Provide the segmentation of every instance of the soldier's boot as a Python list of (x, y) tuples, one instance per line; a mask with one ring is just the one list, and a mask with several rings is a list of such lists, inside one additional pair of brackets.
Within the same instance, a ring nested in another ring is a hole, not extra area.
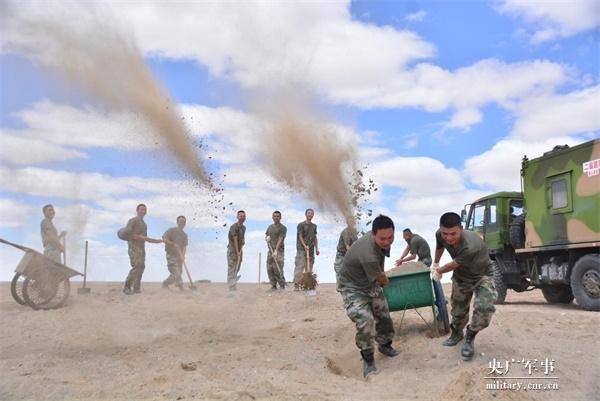
[(272, 284), (270, 288), (266, 291), (268, 292), (272, 292), (277, 291), (277, 287), (275, 283), (275, 285)]
[(141, 282), (136, 281), (133, 286), (133, 293), (141, 293)]
[(463, 360), (467, 361), (472, 359), (475, 351), (474, 346), (474, 339), (478, 332), (476, 331), (472, 331), (468, 326), (465, 337), (465, 341), (461, 350), (461, 355)]
[(363, 363), (363, 376), (366, 380), (369, 375), (377, 373), (377, 369), (375, 365), (374, 358), (374, 354), (373, 350), (370, 350), (366, 351), (362, 351), (360, 352), (362, 357)]
[(389, 342), (385, 344), (379, 344), (378, 347), (379, 352), (389, 357), (394, 357), (398, 355), (399, 354), (397, 350), (395, 350), (392, 346), (392, 341)]
[(451, 333), (450, 337), (443, 342), (444, 347), (445, 346), (454, 346), (458, 344), (463, 338), (464, 337), (462, 328), (461, 330), (457, 329), (454, 325), (451, 325)]
[(123, 291), (126, 295), (130, 295), (134, 293), (133, 292), (131, 288), (131, 282), (128, 278), (125, 282)]

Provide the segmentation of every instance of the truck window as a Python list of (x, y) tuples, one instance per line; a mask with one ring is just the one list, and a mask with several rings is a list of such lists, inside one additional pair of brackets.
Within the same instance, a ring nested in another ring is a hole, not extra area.
[(488, 215), (489, 220), (487, 228), (489, 231), (493, 231), (497, 229), (497, 216), (496, 199), (493, 199), (489, 201), (489, 217)]
[(483, 231), (484, 224), (485, 210), (485, 204), (475, 204), (472, 210), (472, 214), (467, 227), (468, 230), (477, 231)]
[(523, 213), (523, 201), (519, 199), (519, 200), (512, 199), (514, 200), (510, 200), (509, 205), (510, 210), (509, 223), (510, 223), (518, 216), (522, 215)]
[(567, 188), (566, 181), (567, 180), (562, 179), (552, 182), (551, 186), (552, 208), (557, 209), (563, 208), (568, 206)]

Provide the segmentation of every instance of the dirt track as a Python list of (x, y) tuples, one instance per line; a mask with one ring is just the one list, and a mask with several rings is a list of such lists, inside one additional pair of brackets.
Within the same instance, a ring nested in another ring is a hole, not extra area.
[[(161, 290), (159, 283), (145, 284), (143, 294), (131, 296), (122, 295), (120, 283), (91, 283), (92, 293), (89, 297), (78, 296), (74, 288), (65, 308), (52, 311), (35, 311), (16, 304), (10, 296), (8, 282), (0, 285), (0, 345), (0, 400), (176, 400), (180, 399), (227, 400), (502, 400), (593, 400), (600, 392), (599, 338), (600, 314), (581, 310), (575, 305), (547, 305), (539, 291), (519, 294), (509, 292), (506, 305), (499, 306), (491, 326), (476, 338), (476, 360), (469, 362), (459, 360), (459, 348), (442, 347), (442, 338), (432, 338), (427, 326), (414, 311), (408, 311), (394, 342), (401, 355), (393, 360), (377, 354), (376, 361), (380, 373), (365, 382), (361, 375), (361, 362), (354, 344), (354, 328), (341, 306), (341, 301), (332, 284), (319, 285), (316, 298), (290, 291), (268, 294), (265, 286), (242, 284), (234, 297), (228, 293), (224, 284), (200, 284), (198, 292)], [(507, 376), (522, 376), (526, 378), (507, 382), (538, 383), (558, 383), (559, 390), (486, 390), (492, 358), (502, 362), (513, 359), (526, 361), (511, 363)], [(554, 380), (532, 380), (544, 376), (541, 362), (554, 359)], [(528, 376), (526, 363), (535, 359), (538, 371)], [(394, 312), (392, 316), (397, 328), (402, 312)], [(430, 321), (431, 311), (423, 307), (420, 312)]]

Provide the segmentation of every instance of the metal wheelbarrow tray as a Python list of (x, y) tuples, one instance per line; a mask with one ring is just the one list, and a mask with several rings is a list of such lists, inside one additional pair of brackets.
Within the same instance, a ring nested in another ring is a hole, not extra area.
[(64, 305), (70, 293), (70, 284), (69, 279), (74, 276), (81, 275), (81, 273), (60, 263), (55, 262), (47, 258), (42, 254), (30, 248), (10, 242), (0, 238), (0, 242), (12, 246), (25, 252), (25, 253), (15, 270), (15, 275), (11, 282), (11, 294), (17, 303), (30, 306), (34, 309), (55, 309)]
[(439, 336), (438, 322), (443, 323), (444, 332), (449, 332), (449, 321), (447, 309), (447, 302), (445, 298), (441, 284), (431, 280), (429, 269), (416, 272), (397, 272), (389, 277), (389, 285), (383, 289), (385, 297), (387, 301), (390, 312), (395, 311), (404, 311), (401, 318), (400, 327), (407, 309), (413, 309), (429, 327), (429, 324), (418, 311), (417, 308), (424, 307), (431, 307), (434, 319), (433, 326), (433, 334)]

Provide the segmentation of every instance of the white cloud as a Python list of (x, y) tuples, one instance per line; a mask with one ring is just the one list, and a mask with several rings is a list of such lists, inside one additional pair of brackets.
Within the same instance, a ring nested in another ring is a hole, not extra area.
[(517, 104), (514, 109), (517, 119), (513, 131), (513, 135), (518, 138), (529, 141), (561, 136), (583, 134), (600, 130), (600, 84), (596, 86), (562, 95), (550, 95), (530, 98)]
[(501, 0), (496, 6), (501, 13), (511, 14), (522, 18), (533, 26), (527, 27), (531, 32), (531, 43), (539, 43), (556, 39), (569, 37), (600, 26), (600, 3), (596, 0), (547, 1), (513, 0)]
[(63, 161), (73, 159), (83, 159), (88, 158), (86, 154), (78, 151), (53, 144), (39, 139), (25, 138), (17, 131), (2, 129), (0, 132), (0, 161), (13, 165), (29, 165), (55, 161)]
[(0, 198), (0, 228), (16, 228), (23, 227), (26, 223), (31, 215), (34, 211), (32, 207), (22, 202), (20, 202), (10, 199)]
[(507, 138), (500, 141), (494, 145), (492, 149), (481, 154), (470, 158), (465, 161), (464, 174), (473, 183), (483, 187), (488, 188), (492, 191), (521, 191), (520, 175), (521, 161), (525, 155), (530, 159), (537, 157), (542, 156), (544, 152), (551, 150), (555, 145), (560, 145), (567, 144), (571, 146), (581, 142), (568, 137), (554, 137), (552, 138), (527, 141), (517, 138)]
[(426, 157), (397, 157), (377, 163), (374, 163), (368, 172), (379, 186), (386, 186), (399, 187), (409, 191), (415, 195), (434, 195), (446, 192), (453, 192), (464, 188), (461, 176), (457, 170), (445, 167), (440, 161)]
[(54, 144), (79, 148), (91, 148), (96, 147), (126, 150), (139, 150), (160, 148), (163, 142), (153, 129), (146, 124), (143, 119), (130, 112), (108, 112), (89, 106), (81, 108), (58, 104), (45, 100), (33, 104), (31, 108), (20, 111), (13, 114), (28, 128), (16, 131), (21, 137), (46, 141)]
[(424, 10), (419, 10), (419, 11), (409, 14), (405, 16), (405, 20), (412, 22), (420, 22), (424, 20), (427, 14)]

